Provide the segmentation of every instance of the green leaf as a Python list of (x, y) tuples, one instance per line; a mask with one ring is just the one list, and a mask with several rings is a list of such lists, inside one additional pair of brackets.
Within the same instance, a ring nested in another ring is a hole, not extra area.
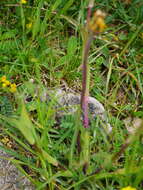
[(59, 174), (59, 178), (60, 176), (67, 177), (73, 177), (73, 175), (71, 171), (69, 170), (67, 170), (65, 171), (57, 173)]
[(72, 56), (75, 52), (77, 48), (77, 41), (76, 37), (72, 36), (69, 40), (68, 43), (67, 54), (70, 56)]
[(61, 0), (57, 0), (53, 5), (51, 11), (52, 9), (52, 12), (56, 10), (57, 7), (61, 4)]
[(61, 14), (65, 14), (66, 11), (71, 7), (74, 2), (74, 0), (68, 0), (66, 4), (64, 6), (61, 11)]
[(42, 150), (42, 154), (45, 160), (49, 161), (47, 162), (55, 166), (58, 166), (58, 161), (47, 153), (46, 151)]
[(12, 119), (12, 120), (15, 125), (21, 132), (26, 139), (31, 145), (35, 144), (36, 131), (35, 130), (34, 126), (30, 120), (24, 105), (23, 105), (21, 114), (20, 119), (21, 120)]

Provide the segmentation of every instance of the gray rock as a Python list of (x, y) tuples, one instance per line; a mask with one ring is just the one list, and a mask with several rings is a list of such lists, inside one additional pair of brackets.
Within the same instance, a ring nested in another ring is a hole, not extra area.
[[(44, 91), (42, 98), (43, 97), (45, 96), (47, 98), (43, 98), (50, 100), (55, 99), (56, 104), (55, 102), (57, 108), (58, 108), (57, 114), (61, 117), (63, 115), (67, 114), (71, 114), (77, 111), (78, 108), (80, 104), (80, 95), (75, 93), (72, 90), (72, 94), (71, 92), (67, 92), (61, 89), (58, 89), (54, 90), (48, 91), (47, 95)], [(102, 121), (103, 122), (106, 129), (107, 133), (110, 133), (112, 130), (112, 128), (108, 121), (108, 119), (106, 115), (106, 112), (103, 105), (96, 99), (92, 97), (89, 97), (89, 113), (91, 114), (92, 118), (96, 118), (98, 115)], [(59, 109), (60, 108), (62, 109)]]
[[(34, 190), (34, 188), (31, 184), (29, 180), (19, 172), (17, 168), (9, 161), (5, 159), (0, 158), (0, 190)], [(2, 157), (9, 158), (13, 159), (8, 154), (1, 150), (0, 151), (0, 156)]]

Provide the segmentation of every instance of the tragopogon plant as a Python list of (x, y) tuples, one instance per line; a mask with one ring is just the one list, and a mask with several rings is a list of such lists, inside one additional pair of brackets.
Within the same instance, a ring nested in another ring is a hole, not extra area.
[(93, 39), (93, 37), (97, 35), (103, 31), (106, 26), (104, 21), (105, 15), (102, 11), (98, 10), (94, 13), (93, 17), (91, 19), (92, 10), (94, 3), (94, 1), (92, 0), (89, 2), (87, 14), (87, 20), (85, 28), (85, 34), (86, 32), (85, 39), (83, 39), (83, 55), (82, 59), (83, 71), (82, 76), (83, 76), (82, 80), (82, 84), (81, 101), (81, 108), (83, 115), (83, 124), (85, 128), (87, 128), (89, 127), (88, 110), (88, 102), (89, 92), (90, 74), (90, 67), (88, 63), (88, 55), (91, 43)]

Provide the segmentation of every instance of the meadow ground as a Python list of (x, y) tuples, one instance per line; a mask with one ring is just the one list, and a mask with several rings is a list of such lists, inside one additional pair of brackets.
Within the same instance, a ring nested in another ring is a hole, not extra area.
[[(81, 92), (82, 76), (81, 65), (82, 59), (83, 41), (85, 33), (85, 24), (87, 11), (88, 1), (78, 0), (23, 0), (19, 1), (11, 0), (1, 0), (0, 3), (0, 140), (1, 142), (0, 149), (4, 150), (14, 157), (13, 162), (18, 169), (34, 184), (36, 190), (53, 189), (98, 190), (118, 190), (124, 188), (124, 190), (143, 190), (143, 143), (142, 139), (143, 127), (142, 121), (143, 113), (143, 27), (143, 0), (95, 0), (92, 12), (99, 9), (106, 13), (105, 21), (107, 28), (99, 35), (95, 35), (91, 45), (88, 60), (90, 67), (91, 74), (90, 79), (90, 94), (97, 99), (105, 106), (109, 120), (113, 128), (112, 134), (108, 135), (102, 130), (100, 122), (98, 118), (90, 124), (90, 128), (86, 130), (82, 126), (78, 114), (63, 117), (59, 123), (54, 116), (56, 111), (53, 105), (54, 100), (49, 103), (41, 102), (40, 93), (45, 89), (58, 87), (65, 84), (70, 88), (77, 92)], [(82, 152), (78, 150), (77, 141), (79, 130), (82, 135), (80, 141)], [(22, 100), (27, 96), (27, 104)], [(85, 161), (89, 164), (85, 171)]]

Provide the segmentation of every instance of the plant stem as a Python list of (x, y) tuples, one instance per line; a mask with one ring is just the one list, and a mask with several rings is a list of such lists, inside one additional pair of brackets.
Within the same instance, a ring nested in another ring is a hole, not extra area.
[(88, 55), (92, 39), (93, 39), (93, 35), (92, 32), (90, 32), (88, 28), (90, 20), (92, 7), (93, 7), (93, 0), (92, 0), (89, 2), (87, 14), (86, 32), (86, 38), (83, 47), (83, 56), (82, 63), (83, 67), (82, 76), (83, 76), (82, 80), (82, 84), (81, 101), (81, 109), (83, 113), (83, 125), (86, 129), (87, 128), (89, 127), (88, 112), (88, 103), (89, 91), (90, 75), (90, 68), (88, 62)]
[(92, 35), (90, 35), (87, 40), (85, 46), (83, 53), (83, 69), (82, 73), (83, 77), (82, 81), (82, 85), (81, 102), (81, 108), (83, 112), (83, 124), (85, 128), (88, 128), (89, 127), (88, 114), (88, 103), (89, 91), (90, 75), (90, 68), (88, 62), (88, 54), (90, 47), (90, 46), (92, 39)]

